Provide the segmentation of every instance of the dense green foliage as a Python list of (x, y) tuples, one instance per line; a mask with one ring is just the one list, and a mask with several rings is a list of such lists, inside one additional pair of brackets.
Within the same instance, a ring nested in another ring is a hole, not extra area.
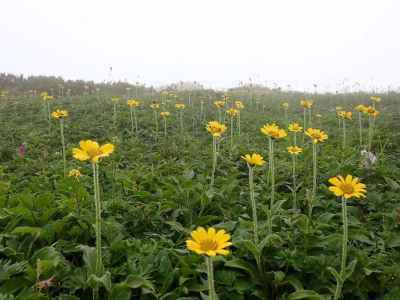
[[(335, 278), (331, 271), (340, 267), (341, 225), (340, 201), (327, 188), (329, 178), (340, 174), (350, 174), (360, 177), (368, 189), (367, 199), (349, 201), (349, 248), (347, 278), (343, 288), (344, 299), (369, 299), (400, 300), (400, 164), (398, 158), (400, 143), (397, 95), (386, 95), (378, 105), (381, 115), (377, 118), (372, 149), (379, 159), (371, 168), (363, 167), (358, 140), (357, 118), (347, 123), (348, 147), (341, 149), (342, 136), (336, 119), (335, 106), (340, 105), (351, 111), (356, 104), (369, 102), (359, 95), (316, 96), (313, 111), (313, 125), (329, 133), (328, 141), (320, 145), (318, 156), (318, 192), (311, 219), (308, 215), (308, 196), (312, 183), (312, 153), (308, 138), (304, 139), (304, 152), (298, 159), (298, 197), (300, 209), (292, 210), (291, 173), (291, 158), (286, 151), (292, 137), (276, 142), (276, 194), (272, 235), (267, 235), (266, 209), (270, 195), (266, 165), (255, 172), (256, 194), (258, 209), (260, 244), (253, 243), (247, 167), (240, 155), (252, 152), (261, 153), (267, 161), (267, 139), (258, 130), (264, 123), (276, 121), (283, 127), (287, 126), (281, 105), (283, 97), (289, 99), (289, 119), (302, 123), (302, 109), (293, 95), (265, 96), (244, 100), (245, 107), (241, 115), (241, 136), (235, 128), (234, 147), (230, 148), (229, 127), (220, 146), (214, 189), (209, 186), (212, 160), (211, 136), (205, 131), (205, 121), (218, 118), (215, 109), (207, 97), (192, 97), (191, 102), (178, 94), (177, 98), (188, 104), (184, 112), (185, 134), (180, 133), (178, 114), (174, 107), (175, 99), (167, 100), (162, 109), (172, 112), (168, 121), (168, 136), (164, 138), (161, 120), (158, 136), (154, 132), (153, 114), (146, 99), (138, 111), (139, 131), (138, 137), (131, 134), (128, 108), (122, 99), (117, 106), (117, 127), (113, 121), (113, 104), (108, 97), (86, 96), (54, 100), (50, 107), (67, 109), (71, 115), (65, 122), (68, 170), (78, 168), (84, 175), (78, 180), (64, 176), (58, 121), (53, 120), (49, 126), (45, 104), (37, 98), (2, 99), (0, 114), (0, 300), (57, 299), (61, 300), (92, 299), (92, 288), (99, 287), (101, 299), (159, 299), (170, 300), (208, 299), (204, 259), (186, 250), (185, 241), (196, 226), (223, 228), (232, 235), (231, 255), (215, 259), (216, 289), (220, 300), (263, 299), (331, 299), (335, 286)], [(106, 269), (102, 277), (96, 276), (94, 271), (95, 255), (94, 210), (91, 165), (72, 159), (71, 151), (83, 138), (116, 144), (116, 152), (100, 163), (101, 200), (103, 204), (103, 260)], [(204, 115), (200, 116), (200, 100), (205, 98)], [(25, 143), (26, 154), (18, 153), (18, 148)], [(47, 280), (52, 284), (48, 287), (44, 286)], [(368, 133), (365, 121), (364, 136)]]

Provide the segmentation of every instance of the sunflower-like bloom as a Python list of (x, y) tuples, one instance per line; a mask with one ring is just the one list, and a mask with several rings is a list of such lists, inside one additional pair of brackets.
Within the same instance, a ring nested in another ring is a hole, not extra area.
[(303, 127), (298, 123), (294, 122), (290, 124), (289, 123), (288, 129), (290, 132), (294, 132), (297, 133), (302, 131), (303, 129)]
[(300, 103), (301, 106), (306, 109), (310, 109), (312, 106), (314, 102), (311, 100), (301, 100)]
[(328, 135), (323, 131), (319, 129), (309, 128), (305, 131), (305, 133), (306, 135), (311, 138), (313, 143), (316, 144), (322, 142), (324, 142), (328, 137)]
[(150, 103), (150, 108), (153, 108), (151, 109), (156, 110), (160, 108), (160, 104), (158, 103), (152, 103), (151, 105)]
[(224, 107), (225, 105), (225, 101), (221, 100), (216, 100), (218, 101), (214, 101), (214, 105), (218, 108), (220, 109)]
[(185, 107), (185, 104), (181, 103), (176, 103), (175, 106), (176, 109), (180, 109), (181, 110), (185, 109), (186, 105)]
[(356, 198), (364, 198), (366, 191), (366, 185), (360, 182), (358, 178), (348, 175), (344, 178), (343, 176), (339, 175), (340, 176), (333, 177), (329, 179), (330, 184), (333, 184), (329, 188), (330, 191), (334, 193), (338, 197), (343, 197), (347, 199), (355, 197)]
[(235, 100), (235, 105), (236, 109), (239, 109), (240, 110), (244, 108), (244, 103), (243, 105), (242, 101), (238, 100), (236, 102)]
[(108, 143), (101, 146), (96, 142), (91, 140), (86, 140), (84, 141), (80, 141), (79, 146), (81, 147), (79, 148), (74, 148), (73, 151), (73, 157), (78, 160), (83, 161), (88, 161), (88, 160), (92, 163), (98, 163), (100, 159), (109, 156), (112, 152), (113, 154), (114, 148), (115, 148), (113, 144)]
[(219, 255), (229, 255), (229, 250), (225, 249), (233, 244), (229, 241), (231, 238), (230, 234), (226, 233), (225, 230), (220, 230), (216, 231), (215, 229), (211, 227), (206, 231), (203, 227), (199, 227), (190, 233), (192, 238), (186, 241), (187, 249), (192, 251), (200, 255), (214, 256)]
[(261, 166), (265, 164), (265, 162), (260, 154), (255, 153), (251, 154), (247, 154), (243, 156), (240, 157), (245, 160), (250, 166)]
[(160, 112), (160, 116), (164, 118), (166, 118), (170, 116), (170, 112), (166, 111), (162, 111), (164, 112)]
[(274, 123), (270, 124), (265, 124), (260, 130), (263, 134), (275, 139), (278, 139), (283, 138), (287, 136), (287, 134), (285, 130), (280, 128), (279, 126)]
[(338, 117), (342, 119), (346, 119), (351, 120), (352, 118), (352, 112), (348, 111), (340, 111), (336, 114), (338, 114)]
[(222, 134), (226, 131), (227, 127), (223, 124), (222, 124), (217, 121), (211, 121), (207, 124), (206, 128), (209, 133), (214, 137), (221, 137)]
[(238, 110), (234, 108), (231, 108), (226, 111), (226, 112), (230, 117), (234, 117), (238, 115), (239, 113), (239, 111)]
[(361, 105), (358, 105), (354, 108), (359, 112), (365, 113), (367, 108), (365, 105), (359, 104)]
[(77, 179), (82, 176), (82, 175), (80, 171), (76, 169), (71, 169), (68, 174), (69, 177), (75, 177), (73, 178)]
[(112, 96), (114, 97), (111, 97), (111, 101), (113, 102), (117, 102), (121, 99), (120, 98), (116, 96)]
[(48, 96), (48, 92), (42, 92), (41, 91), (40, 96), (42, 99)]
[(55, 111), (51, 114), (54, 119), (63, 119), (68, 117), (69, 115), (68, 111), (64, 110), (59, 110), (59, 109)]
[(374, 117), (375, 118), (379, 115), (379, 111), (372, 107), (373, 106), (370, 106), (366, 107), (366, 108), (364, 112), (370, 116)]
[(286, 111), (289, 107), (289, 103), (288, 102), (284, 102), (283, 104), (282, 102), (282, 106)]
[(381, 102), (381, 97), (377, 96), (372, 96), (371, 95), (370, 100), (377, 103)]
[(127, 104), (130, 108), (134, 108), (139, 106), (140, 104), (141, 103), (137, 100), (133, 99), (129, 99), (127, 100)]
[(46, 102), (49, 102), (54, 100), (54, 97), (53, 96), (45, 95), (46, 96), (42, 97), (42, 100)]
[(301, 147), (295, 146), (291, 146), (287, 147), (288, 154), (289, 153), (293, 155), (297, 155), (303, 152), (303, 149)]

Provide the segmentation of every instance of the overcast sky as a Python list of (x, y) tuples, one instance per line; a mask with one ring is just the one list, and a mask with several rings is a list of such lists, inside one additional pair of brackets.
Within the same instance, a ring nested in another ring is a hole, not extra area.
[(271, 84), (288, 85), (300, 89), (310, 88), (314, 82), (322, 89), (340, 87), (343, 81), (354, 83), (359, 82), (362, 87), (400, 85), (400, 1), (394, 0), (183, 0), (2, 0), (0, 23), (0, 72), (31, 74), (58, 75), (71, 79), (110, 80), (109, 67), (113, 67), (112, 80), (126, 79), (132, 82), (139, 80), (151, 84), (163, 84), (179, 80), (194, 80), (216, 87), (230, 87), (250, 77), (259, 82)]

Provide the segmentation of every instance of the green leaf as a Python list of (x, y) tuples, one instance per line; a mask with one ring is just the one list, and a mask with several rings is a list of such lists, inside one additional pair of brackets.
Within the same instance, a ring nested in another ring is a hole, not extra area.
[(326, 297), (328, 296), (323, 296), (312, 290), (300, 290), (290, 294), (287, 299), (288, 300), (309, 299), (307, 300), (325, 300), (330, 299)]

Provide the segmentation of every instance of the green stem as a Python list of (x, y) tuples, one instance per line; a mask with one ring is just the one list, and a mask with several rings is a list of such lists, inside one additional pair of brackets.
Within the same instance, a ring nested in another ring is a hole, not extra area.
[(343, 124), (342, 122), (343, 126), (343, 149), (345, 149), (346, 145), (346, 123), (344, 118), (343, 120)]
[(133, 114), (133, 110), (134, 109), (130, 108), (130, 115), (131, 127), (131, 131), (133, 137), (134, 134), (134, 125)]
[(241, 131), (241, 114), (239, 109), (237, 121), (238, 130), (238, 134), (240, 137)]
[(233, 145), (233, 117), (231, 117), (230, 120), (230, 149), (232, 153)]
[(313, 205), (316, 197), (317, 181), (317, 144), (315, 143), (313, 143), (313, 180), (312, 193), (309, 206), (309, 217), (311, 220)]
[(183, 124), (183, 112), (181, 109), (179, 114), (180, 118), (180, 124), (181, 136), (183, 133), (183, 127), (184, 129)]
[(138, 133), (138, 123), (136, 111), (136, 108), (134, 108), (133, 111), (134, 118), (135, 128), (136, 136)]
[(253, 223), (254, 237), (255, 243), (258, 244), (258, 228), (257, 209), (256, 204), (254, 187), (253, 172), (253, 166), (252, 168), (249, 164), (248, 166), (249, 170), (249, 183), (250, 195), (250, 199), (252, 210)]
[(217, 161), (217, 138), (213, 136), (213, 157), (212, 166), (211, 183), (211, 187), (213, 187), (214, 183), (215, 174)]
[(167, 134), (167, 117), (165, 117), (163, 118), (164, 124), (164, 135), (166, 138)]
[(292, 170), (293, 188), (293, 209), (297, 209), (297, 204), (296, 181), (296, 160), (297, 158), (295, 154), (293, 154), (292, 157)]
[(358, 113), (359, 125), (359, 137), (360, 149), (362, 149), (362, 141), (363, 143), (362, 138), (363, 138), (362, 133), (362, 116), (361, 112)]
[(209, 300), (215, 300), (217, 299), (216, 296), (214, 284), (214, 279), (213, 264), (212, 257), (206, 256), (205, 259), (206, 259), (207, 269), (208, 288), (209, 290)]
[(347, 203), (346, 199), (342, 196), (342, 215), (343, 227), (342, 248), (341, 267), (340, 274), (340, 278), (337, 284), (334, 297), (334, 300), (338, 300), (340, 298), (342, 289), (345, 279), (345, 275), (347, 256), (348, 233), (348, 229), (347, 208)]
[(95, 220), (96, 242), (96, 276), (100, 276), (102, 272), (102, 267), (101, 234), (101, 203), (100, 199), (99, 180), (99, 169), (97, 164), (93, 162), (92, 166), (93, 170), (93, 178), (95, 202), (95, 213), (96, 217)]
[(65, 146), (64, 129), (64, 121), (61, 117), (60, 122), (60, 132), (61, 136), (62, 150), (63, 162), (64, 174), (64, 178), (66, 175), (66, 151)]

